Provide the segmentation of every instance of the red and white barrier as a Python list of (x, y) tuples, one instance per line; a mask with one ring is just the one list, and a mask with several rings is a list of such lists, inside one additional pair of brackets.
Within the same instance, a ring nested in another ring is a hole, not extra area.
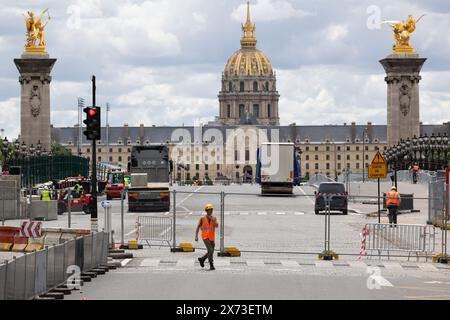
[(362, 237), (361, 242), (361, 243), (360, 255), (358, 259), (359, 261), (362, 257), (367, 255), (366, 246), (366, 239), (367, 231), (365, 225), (362, 230), (361, 237)]
[(34, 238), (40, 238), (41, 236), (41, 229), (42, 223), (40, 222), (31, 221), (27, 221), (22, 223), (21, 227), (20, 234), (21, 237)]

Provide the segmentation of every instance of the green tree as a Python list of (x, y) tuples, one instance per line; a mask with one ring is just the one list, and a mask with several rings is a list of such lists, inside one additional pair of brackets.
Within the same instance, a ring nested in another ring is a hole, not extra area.
[(56, 143), (53, 143), (51, 146), (51, 150), (53, 155), (58, 155), (67, 156), (72, 155), (72, 153), (71, 151), (60, 144)]

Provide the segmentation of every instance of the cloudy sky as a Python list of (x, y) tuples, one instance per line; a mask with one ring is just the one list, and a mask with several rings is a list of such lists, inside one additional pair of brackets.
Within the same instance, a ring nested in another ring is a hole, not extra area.
[[(58, 60), (53, 70), (51, 90), (52, 124), (56, 126), (73, 126), (77, 121), (77, 96), (90, 101), (90, 75), (97, 75), (97, 101), (100, 106), (111, 103), (110, 124), (115, 126), (130, 125), (191, 125), (195, 122), (206, 122), (218, 115), (218, 95), (222, 70), (228, 57), (240, 47), (241, 24), (245, 19), (245, 0), (32, 0), (1, 0), (0, 17), (0, 127), (8, 137), (16, 137), (19, 132), (19, 93), (18, 72), (12, 60), (22, 54), (25, 30), (22, 14), (30, 9), (36, 12), (49, 7), (51, 20), (46, 30), (47, 51)], [(252, 19), (256, 24), (257, 47), (268, 55), (277, 73), (280, 107), (281, 124), (286, 125), (295, 122), (302, 125), (340, 124), (347, 122), (386, 124), (386, 87), (383, 68), (378, 61), (390, 53), (393, 41), (390, 28), (376, 24), (379, 19), (405, 19), (409, 13), (417, 17), (425, 13), (410, 41), (420, 55), (428, 59), (422, 71), (421, 94), (421, 122), (439, 124), (450, 120), (450, 1), (363, 0), (251, 0)]]

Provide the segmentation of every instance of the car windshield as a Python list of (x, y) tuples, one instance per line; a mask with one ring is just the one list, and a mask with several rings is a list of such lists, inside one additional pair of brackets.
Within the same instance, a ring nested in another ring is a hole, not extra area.
[(343, 184), (321, 184), (319, 187), (319, 192), (322, 193), (345, 193), (345, 188)]

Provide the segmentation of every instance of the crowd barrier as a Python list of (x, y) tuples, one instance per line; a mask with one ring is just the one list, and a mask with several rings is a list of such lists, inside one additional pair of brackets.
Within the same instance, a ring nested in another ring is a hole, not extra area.
[(80, 271), (85, 272), (102, 265), (107, 265), (107, 260), (109, 243), (108, 242), (108, 234), (103, 232), (93, 233), (38, 251), (27, 253), (20, 257), (0, 263), (0, 300), (25, 300), (32, 299), (45, 292), (65, 283), (72, 274), (68, 271), (73, 269), (73, 267), (78, 267)]
[(366, 237), (365, 242), (367, 251), (380, 254), (387, 251), (388, 258), (391, 252), (397, 252), (402, 251), (408, 253), (408, 258), (412, 252), (418, 256), (420, 254), (425, 255), (426, 258), (432, 255), (435, 250), (435, 227), (427, 225), (407, 225), (399, 224), (395, 225), (389, 224), (382, 224), (372, 223), (366, 225), (363, 233)]
[(145, 241), (149, 245), (153, 241), (167, 242), (169, 246), (172, 240), (173, 228), (173, 219), (169, 217), (143, 216), (138, 216), (136, 224), (136, 240), (141, 241)]

